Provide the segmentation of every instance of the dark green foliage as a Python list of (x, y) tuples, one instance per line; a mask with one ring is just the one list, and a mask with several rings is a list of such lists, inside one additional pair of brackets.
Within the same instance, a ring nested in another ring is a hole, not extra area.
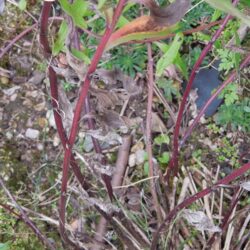
[(250, 130), (250, 100), (249, 98), (245, 98), (244, 100), (238, 103), (229, 105), (228, 106), (224, 105), (222, 105), (219, 109), (218, 113), (216, 114), (215, 119), (216, 123), (223, 126), (231, 125), (232, 129), (235, 130), (241, 128), (245, 131), (249, 132)]
[(163, 77), (162, 77), (157, 80), (157, 86), (163, 90), (164, 96), (168, 101), (172, 102), (173, 98), (173, 97), (178, 98), (180, 97), (180, 93), (178, 87), (174, 85), (174, 81), (173, 80), (169, 80)]
[(130, 77), (135, 77), (136, 73), (138, 72), (142, 72), (146, 69), (147, 59), (147, 54), (146, 49), (144, 45), (134, 45), (133, 47), (130, 51), (128, 47), (119, 47), (115, 49), (112, 51), (112, 55), (114, 55), (110, 61), (103, 66), (107, 68), (107, 69), (111, 69), (116, 68), (120, 69), (126, 74), (132, 76)]

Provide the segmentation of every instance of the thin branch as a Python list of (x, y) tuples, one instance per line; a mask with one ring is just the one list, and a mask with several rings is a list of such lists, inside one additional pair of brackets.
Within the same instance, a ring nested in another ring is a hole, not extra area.
[[(171, 159), (168, 167), (165, 173), (165, 180), (168, 182), (171, 176), (175, 176), (178, 172), (178, 168), (179, 142), (179, 133), (182, 121), (183, 115), (188, 97), (192, 87), (192, 85), (198, 70), (204, 59), (210, 50), (217, 39), (218, 39), (225, 28), (228, 22), (231, 18), (231, 16), (227, 15), (223, 21), (223, 22), (220, 27), (202, 51), (200, 56), (196, 62), (193, 68), (186, 88), (180, 106), (177, 118), (177, 120), (174, 132), (173, 145), (173, 151)], [(233, 5), (237, 4), (239, 0), (234, 0)]]
[(168, 214), (164, 221), (158, 229), (153, 238), (153, 240), (151, 246), (151, 250), (155, 250), (157, 245), (157, 242), (159, 238), (159, 236), (162, 231), (176, 216), (179, 211), (194, 203), (197, 200), (214, 191), (222, 185), (225, 185), (235, 180), (240, 176), (246, 173), (250, 168), (250, 163), (248, 163), (235, 170), (230, 174), (225, 177), (212, 186), (201, 191), (184, 200), (183, 202), (178, 205), (171, 211)]
[(152, 126), (152, 106), (153, 98), (154, 86), (153, 69), (153, 65), (154, 63), (152, 55), (152, 48), (150, 43), (149, 42), (147, 46), (148, 56), (148, 95), (147, 108), (146, 129), (146, 146), (148, 158), (149, 170), (149, 177), (151, 177), (150, 182), (150, 189), (153, 201), (154, 208), (156, 212), (157, 216), (158, 224), (159, 226), (162, 220), (162, 216), (156, 190), (155, 183), (155, 179), (151, 178), (154, 176), (154, 165), (153, 161), (152, 144), (152, 130), (151, 132)]
[[(123, 182), (124, 174), (127, 166), (131, 144), (132, 138), (131, 136), (126, 136), (123, 138), (123, 142), (122, 144), (119, 148), (118, 153), (116, 164), (115, 172), (112, 178), (112, 187), (114, 187), (121, 186)], [(107, 220), (103, 217), (101, 217), (97, 227), (96, 235), (95, 236), (95, 240), (98, 242), (102, 242), (107, 229)], [(101, 248), (100, 244), (96, 244), (95, 246), (94, 244), (93, 250), (98, 250)]]
[[(233, 196), (231, 202), (230, 206), (226, 214), (223, 219), (222, 223), (221, 223), (220, 227), (222, 231), (222, 232), (226, 230), (228, 226), (230, 217), (231, 217), (232, 213), (234, 210), (239, 201), (241, 194), (241, 192), (240, 187), (237, 187)], [(213, 244), (215, 240), (218, 233), (213, 233), (212, 237), (209, 240), (206, 247), (207, 249), (211, 249), (211, 247)]]
[[(72, 148), (75, 142), (76, 137), (78, 130), (80, 117), (82, 109), (83, 109), (85, 100), (87, 96), (91, 81), (91, 76), (95, 71), (97, 67), (99, 61), (104, 51), (106, 45), (112, 33), (121, 14), (125, 4), (127, 0), (120, 0), (115, 11), (111, 24), (107, 26), (104, 34), (96, 51), (94, 55), (91, 63), (88, 70), (80, 92), (80, 95), (77, 102), (74, 115), (71, 129), (69, 138), (69, 142), (66, 146), (63, 163), (63, 171), (61, 191), (59, 214), (60, 218), (60, 231), (62, 236), (65, 237), (65, 223), (66, 201), (67, 184), (68, 178), (68, 173), (71, 155), (72, 155)], [(108, 188), (112, 187), (110, 181), (106, 179), (106, 185), (109, 181), (110, 184)], [(112, 196), (112, 192), (110, 193), (108, 194)]]
[[(239, 71), (235, 70), (230, 75), (223, 83), (212, 95), (201, 109), (199, 113), (190, 126), (185, 133), (180, 143), (180, 146), (184, 146), (183, 145), (190, 135), (195, 127), (198, 123), (200, 119), (204, 114), (209, 106), (217, 96), (221, 93), (224, 88), (228, 85), (236, 78), (238, 72)], [(250, 53), (249, 53), (240, 66), (240, 70), (250, 64)]]

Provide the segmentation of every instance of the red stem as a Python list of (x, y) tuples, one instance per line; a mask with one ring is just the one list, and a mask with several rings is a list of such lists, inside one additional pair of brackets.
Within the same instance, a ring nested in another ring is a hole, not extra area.
[[(57, 127), (57, 130), (63, 146), (65, 151), (67, 149), (66, 148), (69, 143), (63, 125), (61, 117), (58, 111), (58, 94), (57, 79), (56, 74), (52, 67), (50, 65), (48, 69), (49, 73), (50, 87), (51, 89), (52, 103), (54, 115), (55, 122)], [(49, 57), (51, 55), (51, 51), (49, 45), (47, 37), (47, 33), (48, 19), (51, 7), (51, 2), (45, 1), (43, 7), (41, 15), (40, 41), (43, 47), (44, 51), (45, 57)], [(74, 173), (80, 183), (84, 189), (88, 189), (90, 185), (86, 182), (85, 178), (82, 174), (72, 154), (70, 157), (70, 163), (72, 167)], [(72, 245), (77, 249), (78, 248), (74, 243), (70, 241), (66, 234), (63, 234), (62, 237), (63, 238), (65, 242), (67, 242)]]
[(64, 157), (63, 166), (63, 172), (61, 190), (60, 205), (60, 209), (59, 213), (60, 217), (60, 231), (62, 235), (65, 235), (65, 227), (66, 195), (67, 189), (68, 173), (70, 160), (72, 153), (72, 147), (75, 141), (78, 130), (78, 125), (80, 118), (81, 112), (84, 105), (84, 102), (87, 96), (91, 80), (91, 74), (93, 74), (104, 51), (106, 45), (121, 14), (125, 4), (126, 0), (120, 0), (115, 11), (111, 25), (107, 25), (105, 32), (95, 53), (87, 73), (83, 84), (80, 93), (80, 95), (77, 102), (73, 119), (73, 121), (69, 138), (69, 143), (66, 144), (66, 148)]
[(151, 246), (151, 250), (155, 250), (156, 248), (158, 239), (161, 232), (175, 217), (179, 211), (185, 208), (193, 203), (197, 200), (212, 192), (217, 189), (220, 185), (225, 185), (229, 183), (247, 172), (250, 168), (250, 163), (248, 163), (235, 170), (230, 174), (229, 175), (222, 179), (212, 186), (201, 191), (190, 197), (186, 199), (172, 210), (169, 213), (162, 224), (161, 225), (156, 232), (153, 238)]
[[(235, 71), (230, 74), (230, 75), (223, 83), (213, 94), (205, 104), (200, 111), (198, 115), (185, 133), (183, 138), (180, 144), (180, 146), (182, 146), (190, 135), (193, 130), (209, 106), (213, 101), (222, 91), (222, 90), (236, 78), (238, 70), (237, 72), (235, 69)], [(240, 66), (240, 70), (247, 66), (250, 62), (250, 53), (249, 53)]]
[[(227, 226), (228, 226), (230, 217), (235, 207), (239, 201), (240, 197), (240, 187), (237, 187), (237, 188), (232, 198), (230, 206), (226, 214), (223, 219), (222, 223), (220, 227), (222, 231), (222, 232), (226, 230)], [(215, 240), (218, 233), (213, 233), (212, 237), (209, 240), (206, 246), (207, 249), (211, 249), (211, 247), (213, 244)]]
[[(178, 160), (179, 148), (178, 150), (179, 144), (179, 133), (181, 125), (182, 119), (186, 104), (187, 99), (191, 90), (193, 82), (197, 73), (196, 73), (205, 57), (208, 53), (217, 39), (218, 39), (231, 17), (230, 15), (227, 15), (220, 27), (216, 32), (212, 38), (202, 51), (200, 56), (196, 62), (192, 70), (187, 86), (185, 90), (179, 110), (176, 124), (174, 132), (173, 147), (173, 151), (171, 159), (168, 167), (166, 171), (164, 176), (166, 181), (169, 181), (170, 177), (174, 175), (177, 175), (178, 171)], [(234, 0), (233, 4), (235, 4), (240, 0)]]

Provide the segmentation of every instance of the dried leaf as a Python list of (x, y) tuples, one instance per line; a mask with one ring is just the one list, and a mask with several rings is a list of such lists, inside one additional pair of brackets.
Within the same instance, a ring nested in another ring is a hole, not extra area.
[(17, 90), (18, 90), (22, 87), (18, 86), (16, 86), (6, 89), (4, 89), (2, 90), (5, 95), (9, 96), (13, 95), (16, 91)]
[(184, 16), (190, 5), (190, 0), (177, 0), (173, 3), (165, 7), (161, 7), (156, 4), (154, 0), (137, 0), (136, 2), (142, 3), (150, 9), (150, 16), (142, 16), (132, 21), (113, 33), (106, 47), (106, 50), (123, 43), (133, 40), (143, 40), (149, 38), (159, 38), (169, 33), (173, 32), (176, 28), (175, 24)]
[(63, 124), (65, 129), (68, 132), (70, 130), (73, 119), (74, 114), (73, 111), (73, 104), (69, 101), (67, 96), (66, 96), (65, 92), (61, 86), (59, 85), (58, 91), (59, 97), (59, 108), (60, 114), (62, 117)]
[(110, 127), (114, 129), (122, 129), (127, 128), (126, 124), (123, 118), (117, 112), (108, 110), (105, 110), (100, 116), (100, 118), (101, 122), (105, 123), (108, 127)]
[(95, 89), (91, 88), (90, 91), (91, 94), (95, 96), (98, 101), (97, 106), (97, 110), (99, 111), (103, 111), (110, 108), (114, 108), (116, 105), (120, 105), (122, 104), (120, 99), (118, 97), (115, 92), (104, 90), (99, 89)]
[(115, 132), (109, 132), (105, 135), (101, 134), (104, 133), (100, 130), (88, 130), (87, 134), (97, 139), (98, 140), (102, 141), (108, 144), (109, 145), (113, 145), (122, 144), (122, 137)]
[(84, 80), (87, 70), (86, 64), (84, 62), (73, 55), (67, 47), (66, 50), (66, 56), (68, 64), (69, 64), (76, 73), (79, 79), (82, 81)]
[(160, 118), (157, 113), (153, 112), (152, 113), (152, 132), (166, 133), (167, 131), (167, 129), (165, 125)]
[(242, 183), (241, 182), (240, 187), (241, 187), (246, 190), (249, 191), (250, 191), (250, 181)]
[(200, 211), (194, 211), (187, 209), (186, 208), (183, 212), (183, 216), (188, 222), (189, 223), (197, 229), (197, 230), (202, 231), (217, 232), (221, 232), (221, 229), (217, 226), (215, 226), (211, 220), (206, 216), (204, 212)]
[(181, 20), (182, 17), (184, 16), (190, 5), (190, 0), (177, 0), (172, 3), (172, 4), (165, 6), (158, 6), (155, 2), (154, 0), (139, 0), (139, 2), (141, 2), (147, 7), (150, 9), (150, 14), (154, 19), (157, 24), (161, 26), (170, 26), (176, 23)]

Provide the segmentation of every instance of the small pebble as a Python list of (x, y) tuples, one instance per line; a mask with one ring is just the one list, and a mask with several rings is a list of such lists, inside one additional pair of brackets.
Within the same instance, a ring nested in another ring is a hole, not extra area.
[(9, 131), (7, 131), (6, 133), (6, 137), (9, 141), (10, 140), (13, 138), (13, 134)]
[(37, 148), (39, 151), (43, 151), (44, 147), (42, 143), (38, 143), (37, 146)]
[(10, 81), (10, 79), (9, 78), (5, 76), (1, 76), (0, 79), (1, 84), (6, 85), (8, 85)]
[(56, 147), (60, 144), (60, 139), (56, 134), (53, 139), (53, 146)]
[(146, 152), (144, 150), (140, 149), (135, 152), (136, 160), (136, 165), (140, 165), (140, 164), (144, 163), (145, 159)]
[(12, 102), (16, 100), (17, 96), (18, 96), (17, 93), (14, 93), (12, 96), (11, 94), (10, 101), (12, 101)]
[(39, 135), (39, 131), (31, 128), (28, 128), (25, 133), (25, 136), (30, 139), (38, 139)]
[(129, 155), (129, 159), (128, 164), (130, 167), (134, 167), (136, 164), (136, 155), (133, 153)]

